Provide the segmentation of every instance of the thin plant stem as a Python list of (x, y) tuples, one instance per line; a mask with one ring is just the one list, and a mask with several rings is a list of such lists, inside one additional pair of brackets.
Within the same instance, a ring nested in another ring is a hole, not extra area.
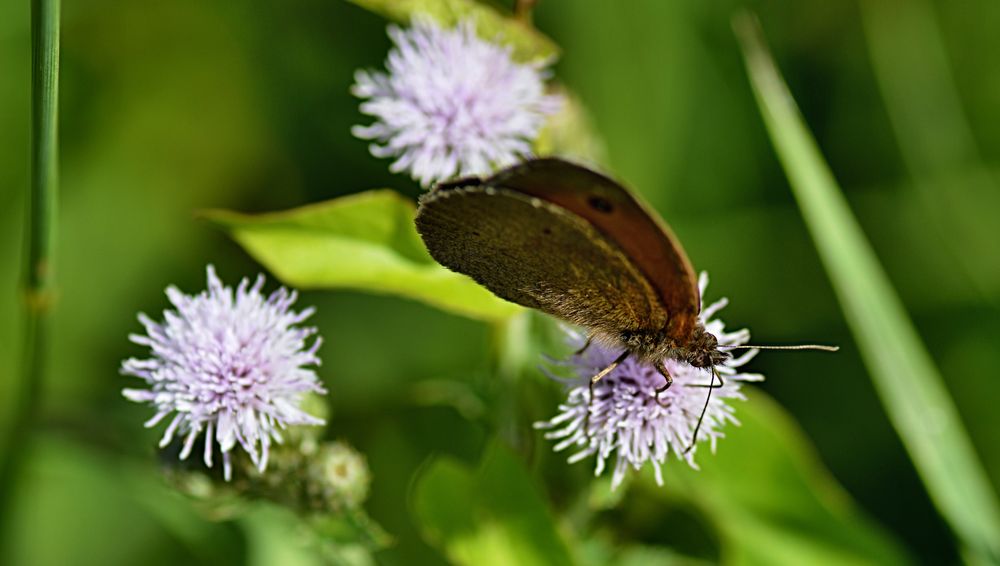
[(30, 435), (38, 408), (45, 363), (50, 307), (54, 296), (53, 259), (58, 182), (58, 92), (60, 0), (31, 0), (31, 25), (32, 65), (30, 137), (31, 150), (29, 195), (27, 201), (26, 236), (26, 257), (23, 276), (24, 320), (23, 353), (12, 418), (3, 447), (5, 452), (0, 459), (0, 540), (8, 541), (12, 502), (15, 497), (15, 485), (20, 474)]
[(526, 450), (526, 444), (530, 444), (530, 439), (526, 437), (517, 398), (520, 390), (520, 379), (532, 354), (531, 337), (531, 321), (528, 311), (522, 311), (494, 324), (491, 329), (495, 381), (489, 387), (497, 401), (495, 405), (497, 407), (495, 420), (498, 434), (511, 446), (518, 450)]
[(533, 11), (539, 0), (515, 0), (514, 17), (519, 20), (528, 25), (532, 25), (532, 15)]
[(1000, 506), (949, 393), (939, 373), (824, 160), (768, 50), (757, 20), (751, 14), (740, 14), (734, 22), (760, 112), (800, 208), (882, 402), (934, 504), (951, 527), (970, 563), (1000, 564)]

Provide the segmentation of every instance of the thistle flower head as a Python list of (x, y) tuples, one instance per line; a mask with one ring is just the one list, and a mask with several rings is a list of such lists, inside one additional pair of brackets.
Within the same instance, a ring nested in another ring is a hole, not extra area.
[(316, 354), (321, 342), (318, 337), (307, 343), (317, 330), (298, 326), (313, 313), (312, 307), (299, 312), (290, 310), (297, 294), (282, 288), (265, 297), (261, 292), (265, 279), (260, 275), (252, 286), (245, 278), (234, 291), (219, 280), (212, 266), (207, 266), (208, 290), (190, 297), (172, 286), (165, 291), (175, 310), (165, 310), (162, 324), (142, 314), (138, 316), (147, 333), (130, 335), (130, 341), (150, 348), (150, 358), (124, 360), (120, 372), (144, 379), (148, 388), (122, 390), (128, 400), (151, 404), (156, 414), (144, 424), (150, 428), (170, 417), (159, 447), (165, 447), (176, 437), (184, 438), (179, 458), (188, 458), (198, 438), (204, 436), (204, 465), (211, 467), (216, 444), (222, 455), (226, 480), (231, 479), (231, 451), (238, 443), (262, 472), (266, 468), (271, 442), (282, 442), (280, 430), (289, 425), (320, 425), (324, 422), (299, 408), (303, 397), (310, 392), (325, 393), (314, 371), (308, 367), (321, 363)]
[(531, 145), (548, 115), (558, 109), (560, 99), (545, 94), (543, 64), (524, 64), (512, 60), (510, 49), (478, 38), (473, 23), (466, 20), (453, 29), (442, 29), (429, 20), (417, 19), (408, 30), (389, 25), (388, 33), (394, 44), (387, 58), (387, 73), (357, 70), (352, 93), (364, 100), (360, 111), (377, 119), (371, 126), (354, 126), (352, 133), (359, 138), (373, 141), (369, 149), (374, 156), (397, 158), (389, 168), (394, 172), (406, 171), (424, 186), (456, 176), (484, 175), (531, 154)]
[[(576, 376), (566, 380), (567, 400), (559, 406), (559, 413), (548, 421), (536, 423), (536, 428), (547, 429), (546, 438), (556, 440), (555, 450), (575, 449), (568, 462), (577, 462), (592, 455), (596, 456), (595, 475), (600, 475), (609, 463), (613, 466), (612, 487), (617, 488), (624, 479), (629, 467), (638, 470), (648, 462), (654, 467), (657, 482), (662, 485), (661, 467), (671, 453), (692, 467), (697, 468), (694, 458), (699, 443), (708, 442), (713, 453), (726, 423), (739, 424), (729, 400), (745, 400), (740, 390), (743, 382), (763, 380), (760, 374), (741, 373), (737, 370), (758, 352), (752, 350), (715, 368), (726, 383), (713, 391), (700, 428), (696, 444), (692, 446), (694, 432), (706, 400), (708, 389), (704, 386), (712, 383), (712, 372), (670, 358), (663, 361), (673, 378), (673, 385), (657, 398), (656, 389), (664, 384), (664, 379), (652, 366), (628, 359), (594, 386), (594, 397), (591, 402), (588, 384), (591, 377), (611, 363), (620, 353), (595, 343), (583, 353), (572, 357), (568, 362)], [(728, 303), (725, 298), (702, 309), (700, 317), (707, 331), (715, 335), (721, 346), (743, 345), (750, 339), (748, 329), (727, 333), (722, 322), (711, 317)], [(577, 347), (583, 345), (583, 337), (576, 333), (570, 333), (570, 342)], [(698, 282), (703, 297), (707, 284), (707, 276), (703, 273)]]

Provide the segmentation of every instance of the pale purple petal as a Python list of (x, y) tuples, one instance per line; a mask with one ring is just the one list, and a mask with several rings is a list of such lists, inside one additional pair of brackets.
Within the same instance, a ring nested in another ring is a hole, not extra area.
[(207, 268), (208, 290), (190, 297), (171, 285), (165, 293), (176, 310), (165, 311), (162, 325), (141, 314), (139, 318), (148, 335), (130, 335), (130, 341), (151, 348), (151, 358), (124, 360), (121, 372), (145, 380), (149, 389), (124, 389), (123, 394), (128, 400), (151, 404), (157, 413), (145, 425), (153, 427), (169, 415), (173, 415), (159, 443), (164, 448), (178, 435), (183, 438), (180, 459), (187, 459), (199, 437), (205, 442), (203, 460), (210, 468), (215, 445), (223, 455), (224, 474), (227, 480), (231, 477), (230, 449), (239, 444), (263, 472), (272, 441), (280, 443), (278, 429), (291, 425), (321, 425), (324, 421), (300, 410), (301, 399), (308, 393), (325, 393), (312, 367), (318, 365), (316, 328), (295, 326), (314, 312), (311, 308), (298, 312), (290, 310), (298, 295), (283, 288), (266, 297), (262, 295), (263, 275), (252, 283), (245, 279), (235, 289), (223, 285), (211, 265)]
[(379, 158), (396, 158), (390, 167), (393, 172), (407, 172), (424, 186), (458, 175), (485, 175), (530, 155), (531, 143), (537, 136), (547, 116), (557, 110), (561, 102), (559, 97), (545, 94), (545, 64), (524, 64), (512, 60), (510, 49), (478, 38), (473, 22), (466, 21), (451, 29), (442, 29), (430, 20), (416, 19), (410, 29), (389, 26), (388, 34), (395, 45), (387, 57), (386, 72), (357, 70), (352, 94), (366, 100), (360, 105), (361, 112), (377, 119), (370, 126), (354, 126), (350, 132), (358, 138), (371, 140), (370, 153)]
[[(608, 464), (612, 464), (612, 487), (616, 488), (624, 481), (628, 467), (638, 471), (647, 462), (653, 466), (656, 483), (663, 485), (661, 466), (671, 454), (696, 469), (695, 456), (698, 444), (707, 442), (714, 453), (717, 440), (725, 436), (720, 429), (728, 423), (738, 424), (729, 401), (746, 399), (740, 391), (743, 383), (764, 380), (760, 374), (739, 373), (736, 369), (751, 360), (757, 350), (729, 359), (716, 368), (723, 377), (726, 385), (714, 389), (699, 432), (698, 443), (692, 447), (693, 434), (705, 402), (707, 388), (690, 386), (711, 383), (712, 373), (669, 358), (664, 362), (674, 379), (672, 387), (662, 394), (658, 404), (655, 390), (664, 383), (663, 378), (652, 366), (628, 359), (594, 386), (594, 399), (591, 403), (588, 384), (591, 377), (621, 354), (594, 342), (582, 355), (575, 355), (567, 362), (577, 378), (564, 381), (567, 391), (567, 401), (559, 406), (557, 415), (548, 421), (536, 423), (536, 428), (547, 430), (545, 438), (560, 441), (553, 447), (557, 451), (574, 448), (568, 460), (571, 464), (596, 454), (595, 475), (602, 474)], [(743, 345), (749, 341), (749, 331), (726, 333), (722, 322), (716, 319), (707, 320), (726, 305), (724, 298), (702, 310), (702, 322), (707, 330), (715, 334), (723, 346)], [(583, 344), (583, 336), (569, 330), (569, 340), (575, 349)], [(707, 276), (703, 273), (698, 282), (703, 297), (707, 284)]]

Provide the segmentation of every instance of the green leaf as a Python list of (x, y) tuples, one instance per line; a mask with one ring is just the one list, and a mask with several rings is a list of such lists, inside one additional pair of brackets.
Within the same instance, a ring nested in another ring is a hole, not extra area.
[(443, 458), (433, 461), (419, 477), (415, 486), (412, 504), (413, 511), (424, 528), (427, 539), (444, 550), (450, 560), (459, 564), (492, 565), (555, 565), (572, 563), (568, 548), (555, 529), (555, 522), (532, 479), (510, 451), (497, 442), (486, 451), (479, 470), (471, 470), (452, 458)]
[(324, 542), (337, 544), (343, 546), (360, 546), (373, 551), (379, 550), (392, 544), (393, 538), (361, 508), (348, 507), (344, 509), (311, 517), (309, 521), (310, 526)]
[(220, 210), (204, 212), (204, 216), (225, 229), (249, 253), (285, 283), (298, 288), (347, 288), (393, 294), (419, 300), (448, 311), (483, 320), (500, 321), (521, 311), (520, 307), (500, 299), (467, 277), (448, 270), (438, 264), (430, 257), (414, 227), (414, 208), (413, 203), (390, 190), (375, 190), (281, 212), (252, 215)]
[(646, 566), (652, 564), (663, 566), (708, 566), (712, 563), (707, 561), (684, 556), (668, 548), (637, 545), (625, 547), (613, 562), (618, 566)]
[(616, 540), (607, 533), (602, 533), (580, 541), (575, 553), (581, 566), (605, 566), (612, 563), (618, 566), (645, 566), (649, 565), (664, 566), (710, 566), (714, 562), (704, 559), (686, 556), (669, 547), (638, 544), (623, 545), (621, 540)]
[(881, 399), (934, 503), (966, 548), (966, 555), (984, 563), (1000, 563), (1000, 508), (955, 407), (939, 373), (821, 155), (765, 45), (756, 21), (748, 14), (735, 22), (754, 92), (769, 133), (808, 226)]
[(688, 502), (703, 513), (714, 526), (722, 543), (721, 554), (725, 563), (741, 565), (858, 564), (903, 564), (911, 561), (891, 537), (861, 513), (824, 468), (793, 420), (771, 399), (759, 391), (753, 391), (751, 401), (736, 406), (736, 414), (742, 425), (728, 428), (716, 454), (702, 453), (697, 458), (700, 471), (674, 461), (665, 468), (665, 487), (658, 486), (647, 476), (641, 487)]
[(551, 61), (559, 56), (559, 48), (552, 40), (528, 24), (505, 15), (482, 3), (472, 0), (349, 0), (350, 2), (395, 21), (408, 25), (414, 17), (428, 16), (436, 20), (443, 26), (452, 26), (463, 20), (470, 20), (474, 22), (479, 36), (488, 40), (496, 40), (511, 47), (514, 58), (523, 61)]
[(274, 505), (263, 504), (254, 506), (238, 520), (245, 532), (248, 543), (248, 561), (251, 566), (262, 566), (270, 564), (280, 564), (294, 566), (318, 566), (323, 564), (308, 530), (302, 529), (297, 517), (288, 510)]
[[(243, 542), (231, 528), (208, 520), (192, 506), (190, 501), (165, 486), (157, 467), (151, 463), (132, 459), (86, 440), (40, 430), (33, 440), (16, 504), (11, 508), (9, 540), (17, 542), (5, 550), (3, 563), (8, 564), (75, 564), (83, 566), (146, 562), (151, 548), (155, 548), (160, 562), (218, 564), (232, 560), (233, 553)], [(88, 523), (82, 528), (80, 517), (87, 517)]]

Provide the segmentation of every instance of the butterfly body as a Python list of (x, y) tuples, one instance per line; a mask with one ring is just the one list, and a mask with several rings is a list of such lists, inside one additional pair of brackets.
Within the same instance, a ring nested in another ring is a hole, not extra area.
[(706, 368), (721, 364), (730, 357), (730, 353), (719, 350), (717, 338), (709, 332), (708, 333), (699, 321), (693, 329), (692, 336), (684, 342), (678, 342), (666, 332), (634, 333), (622, 333), (619, 337), (618, 343), (642, 361), (653, 364), (666, 358), (683, 361), (695, 367)]
[(588, 329), (592, 337), (608, 346), (621, 348), (630, 356), (661, 368), (664, 358), (678, 359), (697, 367), (712, 367), (730, 356), (718, 348), (717, 338), (705, 330), (699, 319), (700, 297), (692, 268), (682, 248), (664, 224), (619, 183), (586, 168), (556, 159), (533, 159), (485, 179), (466, 178), (439, 185), (421, 198), (416, 220), (417, 228), (434, 259), (452, 270), (466, 274), (503, 299), (550, 314)]

